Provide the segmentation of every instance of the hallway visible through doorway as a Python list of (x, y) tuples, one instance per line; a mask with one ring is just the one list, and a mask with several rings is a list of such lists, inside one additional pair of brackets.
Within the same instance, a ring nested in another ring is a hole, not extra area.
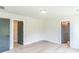
[(13, 46), (14, 44), (14, 48), (17, 48), (22, 46), (23, 42), (23, 21), (14, 20), (13, 24), (15, 25), (13, 26), (14, 28), (13, 32), (14, 30), (13, 37), (14, 35), (14, 39), (13, 42), (14, 40)]
[(62, 21), (61, 24), (61, 43), (70, 45), (70, 42), (69, 44), (70, 40), (70, 22), (68, 21)]

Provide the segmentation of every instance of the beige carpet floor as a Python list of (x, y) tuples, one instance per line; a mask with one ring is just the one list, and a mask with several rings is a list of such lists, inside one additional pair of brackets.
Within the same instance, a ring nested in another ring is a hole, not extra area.
[(53, 43), (46, 41), (39, 41), (41, 42), (37, 42), (29, 45), (24, 45), (26, 46), (19, 45), (19, 48), (18, 45), (14, 47), (15, 48), (4, 53), (79, 53), (79, 50), (70, 48), (67, 44), (63, 44), (61, 45)]

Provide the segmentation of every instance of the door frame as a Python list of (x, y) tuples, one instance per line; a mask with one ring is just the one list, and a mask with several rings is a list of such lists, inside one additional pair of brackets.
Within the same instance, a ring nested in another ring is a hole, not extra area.
[[(70, 40), (70, 20), (64, 20), (60, 21), (60, 35), (61, 39), (60, 37), (61, 44), (63, 44), (62, 41), (62, 25), (61, 27), (62, 22), (68, 22), (69, 24), (69, 42)], [(69, 43), (69, 45), (70, 45), (70, 44)]]
[(13, 49), (14, 47), (13, 48), (14, 44), (14, 21), (22, 21), (23, 23), (23, 46), (24, 44), (24, 20), (20, 20), (16, 19), (17, 20), (13, 20), (11, 21), (12, 25), (11, 23), (12, 27), (12, 34), (11, 32), (12, 38), (11, 36), (12, 40), (11, 38), (12, 42), (11, 40), (12, 43), (10, 49)]

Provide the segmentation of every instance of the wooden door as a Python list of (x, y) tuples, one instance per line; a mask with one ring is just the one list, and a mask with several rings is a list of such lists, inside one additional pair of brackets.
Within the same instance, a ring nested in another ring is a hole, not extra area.
[(23, 44), (23, 21), (18, 21), (18, 42), (19, 44)]

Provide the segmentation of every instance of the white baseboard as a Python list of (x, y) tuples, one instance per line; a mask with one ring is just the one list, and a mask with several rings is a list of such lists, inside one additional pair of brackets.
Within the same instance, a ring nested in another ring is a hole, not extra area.
[(61, 44), (61, 42), (54, 41), (46, 40), (47, 41), (58, 44)]
[(26, 42), (25, 41), (24, 45), (28, 45), (34, 43), (41, 41), (42, 40), (38, 40), (38, 41)]
[(70, 47), (74, 49), (79, 49), (79, 46), (78, 45), (74, 45), (70, 44)]

